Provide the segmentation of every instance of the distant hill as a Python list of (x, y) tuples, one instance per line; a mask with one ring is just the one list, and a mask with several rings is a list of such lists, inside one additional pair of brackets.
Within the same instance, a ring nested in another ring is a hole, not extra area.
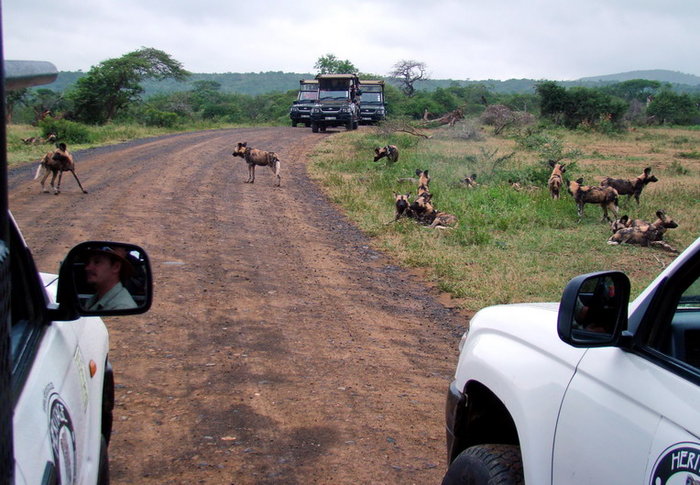
[(682, 84), (694, 86), (700, 85), (700, 77), (690, 74), (675, 71), (663, 70), (640, 70), (614, 74), (601, 76), (587, 77), (579, 79), (580, 82), (596, 82), (600, 81), (607, 82), (621, 82), (636, 79), (643, 79), (674, 84)]
[[(172, 80), (156, 81), (147, 81), (141, 84), (145, 89), (144, 98), (157, 94), (191, 90), (196, 81), (214, 81), (220, 84), (222, 92), (243, 94), (252, 96), (274, 92), (284, 92), (298, 89), (300, 79), (314, 78), (314, 73), (288, 73), (277, 71), (255, 73), (194, 73), (187, 81), (181, 82)], [(668, 70), (648, 70), (589, 77), (573, 81), (562, 81), (558, 83), (565, 87), (580, 86), (593, 88), (608, 84), (636, 79), (644, 79), (668, 83), (677, 91), (693, 93), (700, 92), (700, 77)], [(483, 85), (495, 93), (534, 93), (536, 84), (542, 80), (525, 79), (493, 80), (471, 80), (432, 79), (416, 82), (416, 89), (431, 91), (452, 86)], [(42, 87), (62, 93), (86, 73), (78, 71), (62, 71), (55, 82)], [(397, 81), (385, 77), (386, 82), (399, 86)]]

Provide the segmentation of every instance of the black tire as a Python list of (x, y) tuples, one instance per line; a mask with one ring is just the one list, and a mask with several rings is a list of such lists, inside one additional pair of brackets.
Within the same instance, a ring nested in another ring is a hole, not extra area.
[(486, 444), (470, 447), (465, 450), (453, 461), (443, 479), (442, 485), (520, 485), (524, 484), (522, 460), (519, 445)]
[(292, 127), (296, 127), (297, 126), (297, 122), (296, 121), (292, 121), (291, 124)]
[(109, 485), (110, 478), (109, 477), (109, 467), (108, 446), (107, 442), (103, 434), (101, 437), (101, 441), (97, 482), (98, 485)]
[(313, 133), (318, 133), (319, 129), (319, 127), (317, 123), (313, 122), (311, 124), (311, 128)]
[(327, 128), (325, 125), (321, 125), (323, 126), (320, 126), (320, 131), (325, 133)]
[(351, 131), (352, 130), (354, 125), (353, 121), (348, 121), (346, 124), (346, 129), (347, 131)]

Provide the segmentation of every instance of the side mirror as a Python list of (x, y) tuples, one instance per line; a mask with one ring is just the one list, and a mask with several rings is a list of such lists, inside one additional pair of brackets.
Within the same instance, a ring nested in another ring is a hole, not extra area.
[(630, 283), (628, 278), (624, 273), (612, 271), (586, 274), (575, 277), (566, 286), (561, 299), (558, 316), (558, 333), (561, 340), (573, 346), (580, 347), (593, 347), (608, 346), (617, 344), (620, 336), (627, 326), (627, 312), (630, 294)]
[(89, 241), (72, 248), (62, 263), (59, 276), (57, 300), (59, 306), (58, 310), (65, 319), (73, 319), (80, 315), (91, 316), (126, 315), (144, 313), (150, 309), (153, 296), (152, 273), (149, 259), (145, 250), (133, 244), (105, 241)]

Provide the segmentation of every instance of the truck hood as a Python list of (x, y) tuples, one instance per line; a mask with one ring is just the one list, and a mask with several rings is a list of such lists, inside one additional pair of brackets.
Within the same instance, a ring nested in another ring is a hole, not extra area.
[(482, 309), (471, 320), (469, 330), (469, 339), (476, 338), (481, 334), (496, 333), (505, 339), (517, 341), (524, 346), (536, 350), (540, 353), (549, 355), (557, 360), (563, 361), (575, 366), (586, 349), (575, 348), (563, 342), (559, 337), (557, 330), (557, 323), (559, 303), (554, 303), (531, 303), (500, 305), (493, 306)]

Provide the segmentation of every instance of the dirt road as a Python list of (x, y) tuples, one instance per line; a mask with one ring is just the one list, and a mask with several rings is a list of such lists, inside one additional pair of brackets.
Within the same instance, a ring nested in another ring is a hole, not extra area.
[[(442, 304), (419, 277), (392, 264), (331, 205), (304, 173), (308, 150), (324, 136), (302, 128), (267, 128), (197, 132), (76, 153), (77, 172), (89, 194), (82, 194), (69, 173), (64, 176), (61, 195), (42, 194), (33, 178), (35, 164), (10, 171), (10, 206), (42, 270), (56, 272), (61, 258), (73, 244), (89, 239), (121, 240), (141, 244), (152, 258), (156, 302), (146, 315), (106, 319), (111, 337), (111, 358), (116, 378), (115, 428), (110, 446), (111, 474), (113, 484), (412, 484), (438, 484), (445, 469), (444, 400), (456, 361), (458, 340), (467, 318)], [(270, 170), (257, 169), (255, 184), (245, 184), (246, 163), (230, 155), (237, 141), (278, 152), (282, 161), (282, 188), (275, 188)]]

